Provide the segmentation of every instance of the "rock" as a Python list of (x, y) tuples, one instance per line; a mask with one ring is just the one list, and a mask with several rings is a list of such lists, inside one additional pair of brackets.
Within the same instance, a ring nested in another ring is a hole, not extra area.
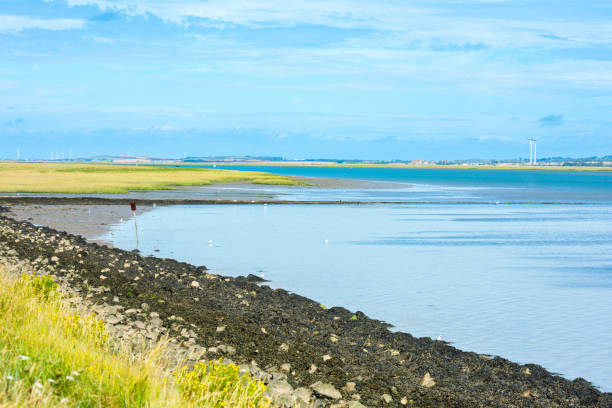
[(390, 394), (384, 394), (381, 396), (381, 400), (386, 404), (388, 404), (392, 402), (393, 400)]
[(531, 375), (531, 372), (529, 368), (528, 367), (524, 367), (521, 369), (521, 373), (523, 373), (525, 375)]
[(286, 344), (284, 343), (280, 345), (279, 348), (280, 351), (287, 352), (289, 351), (289, 346)]
[(293, 392), (293, 388), (287, 381), (283, 380), (279, 380), (277, 381), (271, 382), (268, 386), (268, 393), (273, 395), (276, 394), (289, 394)]
[(234, 355), (236, 353), (236, 349), (233, 347), (229, 345), (219, 345), (218, 348), (220, 350), (226, 354), (230, 355)]
[(159, 314), (156, 312), (151, 312), (149, 316), (152, 318), (159, 318)]
[(426, 373), (423, 378), (420, 384), (421, 386), (426, 387), (433, 387), (435, 384), (435, 382), (432, 376), (428, 373)]
[(194, 280), (195, 281), (192, 281), (190, 285), (195, 288), (199, 288), (200, 286), (199, 282), (198, 282)]
[(225, 326), (220, 326), (216, 328), (216, 332), (219, 333), (224, 331), (225, 330)]
[(310, 386), (316, 394), (327, 398), (334, 399), (338, 399), (342, 398), (341, 393), (330, 384), (324, 383), (318, 381)]
[(144, 322), (140, 321), (136, 320), (138, 321), (134, 321), (134, 325), (139, 329), (145, 329), (146, 326)]
[(312, 398), (312, 390), (309, 389), (304, 387), (301, 387), (296, 389), (293, 393), (296, 399), (296, 400), (301, 401), (305, 403), (309, 403)]
[(154, 318), (149, 322), (154, 326), (161, 326), (162, 322), (163, 321), (159, 318)]
[(314, 364), (311, 364), (311, 365), (308, 372), (311, 374), (313, 374), (317, 371), (318, 367)]
[(141, 306), (141, 307), (144, 312), (148, 312), (150, 310), (150, 306), (146, 303), (142, 303)]
[(323, 358), (324, 363), (325, 362), (332, 359), (332, 357), (328, 355), (323, 355), (322, 360)]
[(405, 397), (401, 399), (400, 402), (403, 405), (407, 405), (408, 403), (408, 401), (406, 397)]
[(291, 364), (287, 363), (280, 365), (280, 371), (286, 373), (290, 372), (291, 370)]
[(125, 312), (126, 315), (129, 315), (138, 313), (138, 309), (127, 309)]
[(246, 277), (247, 281), (252, 282), (258, 283), (259, 282), (268, 282), (268, 281), (260, 277), (253, 274), (250, 274)]
[(344, 385), (344, 390), (349, 393), (352, 393), (356, 391), (356, 383), (354, 382), (347, 382), (345, 386)]
[(118, 323), (123, 319), (116, 316), (111, 316), (105, 319), (107, 324), (114, 325)]

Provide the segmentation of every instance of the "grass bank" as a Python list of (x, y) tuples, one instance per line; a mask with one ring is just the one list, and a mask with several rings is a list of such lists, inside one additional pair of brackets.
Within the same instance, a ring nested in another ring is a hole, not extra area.
[(215, 407), (260, 408), (270, 406), (263, 394), (266, 388), (263, 384), (239, 372), (239, 367), (221, 362), (201, 362), (191, 369), (183, 367), (171, 374), (164, 356), (163, 342), (143, 353), (134, 354), (126, 344), (119, 343), (105, 333), (105, 325), (94, 316), (79, 314), (65, 303), (57, 286), (50, 277), (33, 276), (18, 278), (9, 275), (0, 268), (0, 408), (33, 407)]
[(216, 183), (244, 183), (278, 185), (297, 185), (302, 184), (289, 177), (259, 172), (177, 167), (122, 165), (32, 163), (0, 162), (0, 192), (65, 193), (125, 193), (131, 190), (169, 190), (179, 186), (198, 186)]

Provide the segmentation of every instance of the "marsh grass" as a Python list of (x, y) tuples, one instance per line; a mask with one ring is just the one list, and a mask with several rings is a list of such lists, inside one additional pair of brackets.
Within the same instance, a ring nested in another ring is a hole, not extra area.
[(75, 164), (69, 163), (27, 163), (5, 162), (0, 164), (0, 192), (59, 193), (124, 193), (136, 190), (170, 190), (178, 186), (198, 186), (216, 183), (243, 183), (277, 185), (295, 185), (302, 184), (288, 177), (259, 172), (179, 167), (124, 165)]
[[(163, 342), (140, 353), (132, 353), (131, 348), (107, 336), (104, 324), (92, 315), (78, 314), (64, 301), (58, 287), (50, 277), (32, 276), (18, 279), (7, 274), (0, 267), (0, 408), (25, 407), (215, 407), (258, 408), (269, 406), (262, 394), (266, 387), (257, 381), (236, 374), (240, 368), (219, 362), (203, 363), (199, 371), (182, 368), (173, 375), (167, 359)], [(184, 390), (186, 383), (198, 392), (194, 395)], [(202, 372), (202, 366), (209, 368)]]

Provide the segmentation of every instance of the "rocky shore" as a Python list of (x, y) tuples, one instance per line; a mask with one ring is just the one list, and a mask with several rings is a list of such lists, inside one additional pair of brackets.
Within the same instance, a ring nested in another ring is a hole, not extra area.
[(612, 394), (600, 392), (583, 379), (571, 381), (552, 374), (535, 364), (519, 365), (502, 358), (461, 351), (443, 342), (389, 331), (388, 324), (340, 307), (328, 309), (314, 301), (279, 289), (273, 290), (253, 276), (232, 278), (209, 274), (206, 269), (168, 259), (155, 258), (87, 242), (81, 237), (0, 215), (0, 262), (16, 273), (33, 270), (54, 276), (70, 294), (72, 301), (97, 312), (114, 334), (131, 340), (139, 338), (152, 343), (165, 336), (179, 357), (215, 359), (223, 356), (249, 368), (254, 375), (265, 380), (277, 404), (286, 406), (393, 407), (612, 407)]

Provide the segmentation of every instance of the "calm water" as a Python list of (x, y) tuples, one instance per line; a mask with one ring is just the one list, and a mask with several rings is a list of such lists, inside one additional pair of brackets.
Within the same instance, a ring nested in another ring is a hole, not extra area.
[(227, 169), (261, 171), (285, 175), (377, 181), (383, 181), (395, 183), (405, 183), (405, 188), (379, 189), (354, 189), (343, 191), (336, 189), (310, 189), (269, 187), (270, 190), (288, 196), (282, 198), (307, 200), (314, 199), (351, 199), (365, 201), (381, 200), (396, 201), (476, 201), (491, 202), (500, 201), (523, 202), (605, 202), (612, 203), (612, 171), (590, 172), (562, 171), (492, 170), (464, 169), (418, 169), (322, 167), (228, 166), (216, 166)]
[[(602, 182), (599, 174), (574, 173), (578, 178), (573, 188), (567, 182), (544, 187), (535, 182), (539, 191), (565, 191), (567, 196), (589, 196), (579, 204), (547, 205), (496, 205), (418, 204), (361, 206), (255, 205), (241, 206), (182, 206), (160, 207), (139, 217), (140, 248), (143, 253), (174, 258), (209, 267), (217, 273), (229, 275), (263, 274), (273, 287), (282, 287), (314, 299), (328, 306), (340, 305), (392, 323), (399, 330), (409, 332), (416, 336), (442, 337), (462, 349), (502, 356), (521, 363), (534, 362), (569, 378), (584, 377), (603, 389), (612, 392), (612, 203), (609, 183)], [(442, 194), (451, 201), (474, 189), (476, 195), (504, 195), (509, 188), (518, 197), (533, 193), (533, 188), (519, 183), (446, 185), (429, 181), (416, 187), (424, 197)], [(115, 226), (105, 238), (120, 247), (133, 250), (135, 243), (133, 223), (127, 222)], [(322, 192), (272, 188), (276, 193), (297, 196), (316, 195)], [(390, 191), (380, 190), (380, 194), (410, 195), (411, 186)], [(345, 197), (365, 192), (336, 190), (336, 195)], [(573, 178), (572, 174), (551, 174), (550, 177)], [(603, 174), (603, 180), (610, 180), (611, 175)]]

